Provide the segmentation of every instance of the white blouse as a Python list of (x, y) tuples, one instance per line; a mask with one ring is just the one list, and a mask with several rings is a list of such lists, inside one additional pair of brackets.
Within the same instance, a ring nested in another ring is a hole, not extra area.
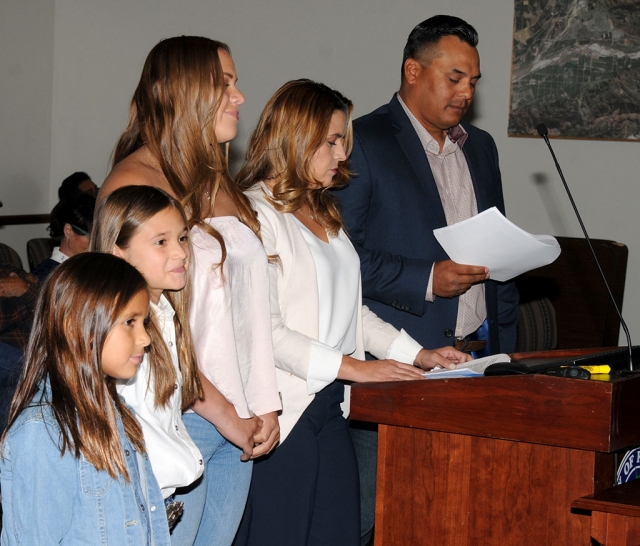
[[(261, 183), (246, 192), (258, 214), (261, 225), (261, 234), (267, 254), (278, 256), (278, 262), (269, 265), (273, 343), (277, 369), (276, 374), (282, 397), (283, 410), (280, 419), (281, 444), (313, 399), (315, 394), (335, 380), (343, 358), (342, 350), (349, 351), (348, 343), (340, 343), (339, 349), (321, 342), (321, 328), (328, 332), (327, 325), (320, 327), (320, 317), (327, 298), (324, 294), (324, 274), (319, 273), (309, 244), (303, 234), (302, 224), (292, 214), (278, 212), (269, 199), (271, 192), (267, 186)], [(365, 306), (361, 306), (360, 277), (356, 275), (354, 284), (346, 290), (355, 294), (358, 310), (356, 317), (355, 350), (348, 354), (358, 359), (365, 359), (365, 349), (378, 358), (392, 358), (401, 362), (412, 363), (422, 347), (403, 331), (399, 331), (379, 318)], [(344, 273), (341, 262), (339, 270), (332, 272), (329, 278), (340, 278)], [(349, 392), (346, 387), (343, 411), (348, 415)], [(340, 319), (347, 325), (351, 324), (351, 314)], [(352, 256), (347, 261), (358, 260), (356, 251), (351, 247)], [(348, 325), (342, 334), (345, 342), (349, 336)], [(337, 307), (332, 304), (328, 314), (336, 313)]]
[[(319, 301), (318, 340), (313, 340), (312, 345), (307, 380), (309, 394), (317, 393), (337, 378), (343, 355), (350, 355), (356, 351), (357, 315), (360, 310), (359, 290), (360, 276), (360, 258), (342, 228), (335, 237), (328, 236), (328, 244), (316, 236), (301, 222), (293, 216), (309, 248), (315, 264)], [(422, 347), (403, 330), (391, 344), (384, 358), (412, 364)]]
[(271, 331), (268, 264), (267, 256), (260, 241), (251, 230), (234, 216), (208, 218), (204, 220), (223, 236), (227, 253), (221, 274), (220, 267), (221, 249), (217, 240), (197, 226), (191, 230), (193, 246), (193, 287), (190, 314), (190, 323), (200, 370), (234, 406), (239, 416), (245, 418), (280, 410), (281, 404), (276, 380)]
[(341, 355), (351, 355), (356, 349), (356, 336), (357, 318), (360, 311), (359, 292), (360, 265), (358, 256), (345, 234), (341, 229), (336, 237), (328, 237), (327, 243), (316, 236), (294, 216), (297, 224), (309, 248), (315, 264), (319, 299), (318, 340), (312, 340), (312, 345), (307, 380), (309, 394), (316, 393), (336, 379), (341, 361), (334, 358), (327, 359), (327, 347), (340, 352)]
[(150, 461), (164, 499), (174, 493), (176, 488), (189, 485), (201, 476), (204, 468), (201, 453), (189, 435), (182, 420), (182, 378), (178, 363), (175, 328), (173, 318), (175, 313), (168, 300), (162, 294), (158, 305), (150, 304), (165, 342), (170, 352), (177, 376), (174, 393), (166, 407), (155, 407), (154, 385), (151, 377), (150, 362), (146, 354), (135, 376), (129, 380), (117, 382), (117, 390), (134, 410), (142, 428)]

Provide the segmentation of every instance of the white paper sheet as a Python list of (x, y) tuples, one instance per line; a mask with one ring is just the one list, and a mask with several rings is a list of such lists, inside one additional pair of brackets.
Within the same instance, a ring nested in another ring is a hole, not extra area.
[(507, 354), (501, 353), (496, 355), (492, 355), (482, 358), (473, 360), (463, 364), (458, 364), (455, 369), (444, 369), (440, 368), (427, 371), (424, 375), (426, 379), (449, 379), (467, 377), (473, 377), (484, 376), (484, 372), (488, 366), (499, 362), (506, 363), (511, 362), (511, 358)]
[(504, 217), (495, 206), (473, 217), (450, 226), (434, 230), (435, 236), (452, 261), (462, 264), (486, 266), (490, 271), (490, 278), (497, 281), (507, 281), (525, 272), (551, 263), (559, 256), (561, 249), (556, 239), (549, 235), (533, 235), (523, 230)]

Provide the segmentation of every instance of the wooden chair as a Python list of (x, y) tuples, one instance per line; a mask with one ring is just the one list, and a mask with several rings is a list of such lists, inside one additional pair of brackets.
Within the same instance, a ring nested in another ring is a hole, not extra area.
[(50, 258), (54, 247), (59, 246), (59, 239), (49, 238), (34, 238), (27, 241), (27, 254), (30, 271), (34, 271), (37, 266), (48, 258)]
[[(516, 284), (520, 293), (521, 306), (534, 303), (540, 308), (540, 300), (545, 298), (552, 304), (557, 324), (557, 349), (563, 349), (618, 346), (620, 322), (586, 241), (580, 238), (556, 237), (563, 250), (557, 260), (549, 265), (526, 273), (516, 278)], [(591, 240), (618, 307), (622, 310), (628, 255), (628, 248), (623, 244), (606, 240)], [(534, 328), (545, 321), (530, 321)], [(524, 312), (521, 307), (521, 321)]]
[(18, 253), (10, 246), (0, 242), (0, 261), (14, 265), (14, 266), (22, 269), (23, 267), (22, 261)]

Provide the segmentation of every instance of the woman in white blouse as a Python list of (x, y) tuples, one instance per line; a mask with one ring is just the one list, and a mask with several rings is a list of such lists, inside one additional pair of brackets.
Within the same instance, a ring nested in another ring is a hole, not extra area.
[[(271, 257), (270, 272), (272, 331), (279, 389), (282, 397), (281, 444), (268, 458), (256, 462), (247, 506), (235, 545), (277, 544), (282, 546), (319, 545), (358, 545), (360, 540), (358, 472), (345, 415), (348, 411), (348, 396), (343, 382), (386, 381), (421, 379), (424, 369), (466, 361), (469, 357), (449, 347), (427, 352), (404, 331), (400, 332), (362, 306), (359, 258), (345, 233), (331, 188), (348, 182), (348, 157), (351, 147), (351, 102), (327, 86), (304, 79), (284, 84), (267, 104), (250, 142), (245, 165), (237, 178), (258, 211), (264, 248)], [(382, 360), (364, 361), (365, 350)]]
[(269, 314), (269, 281), (267, 257), (259, 239), (259, 225), (249, 202), (229, 176), (224, 145), (236, 137), (239, 113), (244, 97), (237, 86), (236, 68), (227, 45), (204, 37), (182, 36), (162, 40), (148, 54), (130, 109), (129, 123), (114, 150), (114, 165), (99, 194), (99, 200), (120, 187), (130, 185), (150, 185), (161, 189), (181, 201), (191, 228), (193, 285), (189, 321), (205, 396), (183, 415), (184, 424), (203, 456), (205, 468), (203, 478), (188, 488), (176, 491), (175, 500), (185, 503), (182, 517), (171, 535), (173, 545), (231, 546), (245, 506), (254, 458), (267, 454), (279, 440), (278, 412), (281, 407), (275, 376)]

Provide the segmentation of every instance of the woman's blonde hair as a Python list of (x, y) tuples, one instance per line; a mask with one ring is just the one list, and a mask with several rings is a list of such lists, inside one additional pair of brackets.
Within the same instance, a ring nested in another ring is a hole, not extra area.
[[(144, 224), (161, 211), (171, 208), (179, 212), (187, 227), (188, 223), (184, 210), (178, 201), (163, 191), (152, 186), (127, 186), (118, 189), (107, 196), (99, 206), (94, 219), (89, 248), (92, 251), (111, 253), (116, 246), (124, 250), (129, 247), (133, 238)], [(188, 274), (186, 287), (179, 291), (165, 291), (164, 295), (168, 298), (175, 311), (174, 320), (176, 335), (178, 359), (183, 380), (182, 401), (183, 410), (188, 408), (204, 396), (198, 373), (198, 368), (188, 319), (191, 289), (191, 275)], [(155, 397), (155, 407), (166, 407), (175, 390), (176, 372), (170, 355), (153, 314), (151, 314), (148, 331), (152, 341), (149, 352), (151, 375), (149, 379), (153, 381)]]
[[(68, 450), (79, 458), (81, 454), (99, 470), (106, 470), (115, 479), (119, 473), (129, 480), (117, 425), (117, 414), (120, 415), (126, 435), (138, 451), (145, 452), (142, 430), (136, 419), (120, 399), (117, 393), (114, 379), (105, 375), (102, 369), (102, 352), (107, 337), (131, 300), (141, 292), (147, 292), (147, 285), (141, 274), (125, 261), (112, 255), (88, 252), (71, 257), (56, 268), (42, 287), (36, 306), (32, 332), (26, 352), (24, 369), (12, 402), (7, 427), (2, 438), (3, 444), (9, 429), (23, 410), (31, 404), (49, 404), (60, 429), (61, 454)], [(51, 395), (40, 400), (32, 400), (44, 382), (49, 382)]]
[(314, 177), (313, 161), (316, 151), (325, 143), (332, 116), (337, 111), (343, 112), (348, 123), (344, 140), (345, 154), (349, 156), (352, 146), (352, 103), (340, 93), (323, 84), (306, 79), (287, 82), (272, 97), (263, 111), (258, 124), (249, 142), (245, 165), (237, 175), (237, 184), (246, 190), (262, 180), (273, 179), (271, 203), (281, 212), (293, 213), (307, 203), (316, 218), (333, 237), (343, 225), (334, 197), (328, 189), (344, 186), (349, 180), (348, 160), (341, 162), (330, 188), (323, 188)]
[[(216, 138), (216, 116), (225, 88), (224, 76), (218, 54), (219, 50), (231, 52), (226, 44), (203, 37), (181, 36), (162, 40), (152, 49), (145, 62), (140, 80), (131, 102), (128, 125), (115, 146), (113, 166), (145, 145), (158, 161), (172, 191), (182, 204), (189, 220), (189, 227), (196, 225), (217, 239), (222, 249), (222, 264), (226, 256), (226, 249), (221, 235), (204, 221), (212, 212), (218, 190), (226, 191), (238, 210), (238, 218), (259, 236), (259, 223), (248, 200), (235, 185), (228, 172), (227, 150), (223, 151)], [(204, 200), (205, 195), (210, 196), (210, 204)]]

